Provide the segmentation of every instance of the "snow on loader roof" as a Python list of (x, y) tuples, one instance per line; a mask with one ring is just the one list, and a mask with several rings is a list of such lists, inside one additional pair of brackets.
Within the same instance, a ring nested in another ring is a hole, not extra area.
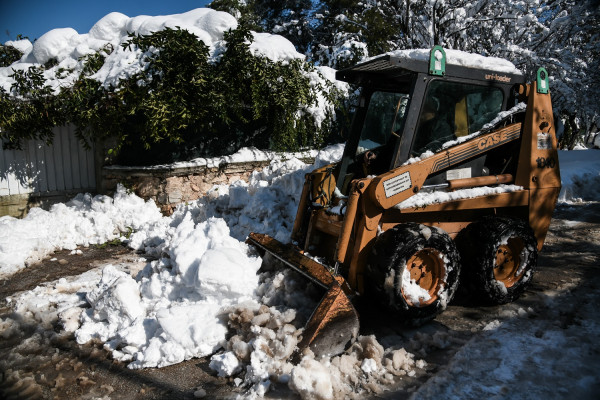
[[(498, 57), (488, 57), (478, 54), (465, 52), (459, 50), (445, 49), (447, 64), (455, 65), (470, 68), (484, 69), (501, 73), (522, 74), (512, 62)], [(396, 58), (417, 60), (420, 61), (429, 61), (430, 53), (431, 49), (411, 49), (407, 50), (396, 50), (385, 54)]]
[[(436, 58), (444, 63), (443, 71), (439, 70), (439, 75), (445, 75), (485, 81), (494, 81), (509, 84), (525, 83), (524, 77), (514, 64), (507, 60), (495, 57), (489, 57), (457, 50), (446, 50), (437, 45), (434, 49)], [(351, 67), (337, 71), (336, 79), (365, 86), (365, 76), (399, 76), (409, 73), (430, 73), (430, 60), (432, 49), (410, 49), (389, 52), (369, 59)]]

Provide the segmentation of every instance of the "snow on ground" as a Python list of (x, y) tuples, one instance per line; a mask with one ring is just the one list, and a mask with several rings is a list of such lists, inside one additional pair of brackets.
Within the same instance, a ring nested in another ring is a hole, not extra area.
[(559, 202), (586, 201), (596, 201), (600, 200), (600, 150), (595, 149), (584, 150), (558, 151), (562, 186), (559, 198)]
[(0, 278), (10, 275), (43, 258), (57, 249), (68, 249), (73, 250), (78, 246), (86, 246), (104, 243), (118, 238), (133, 231), (146, 230), (153, 223), (163, 218), (159, 210), (153, 202), (146, 202), (133, 194), (129, 194), (121, 186), (114, 197), (102, 196), (93, 197), (88, 194), (79, 194), (66, 204), (60, 203), (52, 206), (49, 211), (34, 207), (24, 219), (18, 219), (8, 216), (0, 217)]
[[(193, 203), (180, 206), (170, 218), (162, 217), (155, 206), (119, 189), (114, 200), (105, 196), (80, 196), (70, 203), (55, 206), (50, 212), (32, 212), (29, 219), (4, 218), (6, 231), (39, 231), (38, 237), (28, 240), (24, 236), (16, 245), (5, 235), (3, 269), (11, 272), (19, 265), (11, 264), (12, 255), (22, 252), (22, 259), (29, 260), (63, 246), (101, 242), (134, 230), (127, 240), (130, 246), (156, 258), (136, 274), (125, 273), (119, 266), (107, 265), (100, 271), (92, 271), (72, 282), (64, 279), (12, 297), (9, 302), (17, 312), (47, 325), (58, 317), (67, 330), (73, 331), (78, 342), (85, 343), (93, 339), (103, 342), (117, 360), (128, 362), (130, 368), (161, 367), (195, 357), (209, 356), (221, 347), (229, 351), (213, 359), (212, 366), (220, 375), (231, 375), (243, 366), (246, 371), (245, 382), (257, 396), (268, 389), (270, 378), (293, 382), (307, 394), (308, 388), (302, 389), (301, 379), (316, 379), (309, 365), (293, 376), (293, 366), (288, 360), (297, 345), (303, 324), (314, 305), (303, 293), (307, 290), (304, 280), (297, 283), (288, 271), (256, 275), (262, 261), (243, 241), (250, 231), (267, 233), (283, 241), (288, 241), (305, 173), (314, 168), (292, 158), (288, 160), (275, 160), (262, 171), (253, 173), (249, 183), (237, 182), (229, 186), (217, 186), (205, 197)], [(75, 234), (67, 236), (63, 244), (57, 240), (42, 248), (55, 231), (68, 224), (85, 226), (78, 241)], [(343, 146), (337, 145), (322, 151), (317, 157), (316, 166), (321, 166), (341, 158)], [(356, 344), (352, 361), (360, 364), (365, 345)], [(101, 229), (91, 229), (99, 218), (98, 211), (106, 211)], [(387, 373), (400, 373), (390, 360)], [(339, 374), (337, 385), (351, 391)], [(140, 221), (128, 218), (130, 209), (135, 210)], [(237, 334), (226, 342), (229, 325)], [(282, 304), (292, 307), (283, 312), (277, 308)], [(380, 357), (375, 361), (380, 365), (384, 360)], [(56, 224), (48, 230), (49, 221)]]
[(587, 318), (567, 327), (561, 326), (559, 321), (562, 298), (550, 298), (546, 300), (549, 308), (555, 309), (556, 319), (549, 323), (528, 318), (526, 314), (521, 317), (511, 318), (504, 322), (494, 321), (479, 334), (475, 336), (462, 347), (453, 358), (450, 364), (420, 387), (412, 394), (411, 399), (500, 399), (504, 398), (517, 399), (589, 399), (592, 394), (591, 389), (598, 385), (598, 375), (592, 366), (597, 364), (597, 355), (589, 350), (595, 347), (595, 342), (599, 329), (600, 313), (597, 307), (593, 306), (593, 298), (579, 313)]
[[(179, 207), (171, 217), (162, 217), (153, 203), (147, 203), (121, 188), (114, 197), (79, 195), (71, 202), (54, 206), (50, 212), (35, 210), (22, 220), (5, 217), (0, 220), (0, 270), (5, 276), (58, 248), (68, 248), (120, 238), (156, 260), (136, 266), (133, 273), (118, 265), (111, 265), (12, 296), (9, 302), (17, 314), (48, 326), (58, 318), (80, 343), (99, 339), (113, 354), (114, 358), (128, 363), (131, 368), (158, 367), (213, 354), (210, 365), (220, 376), (232, 376), (236, 383), (248, 388), (247, 396), (259, 397), (268, 390), (273, 381), (285, 383), (304, 398), (341, 398), (360, 395), (366, 391), (380, 392), (398, 376), (419, 376), (427, 364), (402, 347), (390, 345), (385, 348), (372, 336), (361, 337), (349, 350), (340, 356), (317, 360), (308, 352), (297, 366), (288, 361), (297, 345), (303, 324), (314, 305), (314, 289), (288, 270), (264, 271), (257, 275), (262, 259), (242, 241), (250, 231), (266, 233), (288, 242), (305, 173), (340, 158), (344, 147), (338, 144), (320, 152), (315, 166), (308, 166), (294, 158), (275, 160), (264, 171), (252, 173), (249, 183), (240, 181), (227, 186), (218, 184), (202, 199)], [(555, 345), (569, 342), (569, 331), (537, 329), (507, 322), (494, 325), (471, 341), (457, 355), (453, 364), (417, 391), (416, 398), (429, 398), (443, 387), (449, 399), (464, 386), (477, 395), (487, 396), (512, 380), (520, 370), (555, 357)], [(600, 173), (597, 150), (560, 152), (561, 169), (565, 190), (562, 201), (577, 201), (583, 192), (567, 188), (587, 187)], [(478, 369), (493, 370), (494, 380), (470, 381), (472, 372), (461, 372), (461, 360), (473, 360), (478, 353), (498, 362), (491, 364), (481, 361)], [(586, 357), (571, 351), (559, 356), (575, 358), (583, 363)], [(10, 318), (2, 321), (3, 330), (11, 330)], [(448, 380), (455, 380), (461, 385), (448, 386)], [(524, 329), (532, 335), (513, 334)], [(594, 195), (587, 200), (600, 200), (596, 191)], [(596, 326), (585, 326), (592, 332), (598, 331)]]

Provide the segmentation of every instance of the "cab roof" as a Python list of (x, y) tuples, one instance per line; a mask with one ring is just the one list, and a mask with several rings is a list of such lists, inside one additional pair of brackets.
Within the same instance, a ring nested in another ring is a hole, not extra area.
[[(404, 76), (416, 73), (429, 74), (430, 49), (418, 49), (416, 50), (401, 50), (378, 56), (349, 68), (343, 69), (336, 72), (336, 79), (363, 86), (371, 82), (389, 78), (400, 79)], [(503, 84), (514, 84), (525, 83), (525, 79), (521, 72), (510, 62), (503, 59), (478, 55), (455, 50), (446, 50), (446, 63), (444, 76), (462, 78), (487, 82), (495, 82)]]

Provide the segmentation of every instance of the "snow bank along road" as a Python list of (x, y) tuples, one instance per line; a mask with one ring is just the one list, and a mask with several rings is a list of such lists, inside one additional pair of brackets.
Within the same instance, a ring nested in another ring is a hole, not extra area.
[[(475, 307), (461, 297), (433, 322), (417, 330), (406, 330), (370, 311), (362, 313), (362, 336), (346, 353), (338, 357), (316, 360), (309, 354), (296, 366), (288, 362), (311, 304), (310, 288), (288, 271), (273, 270), (256, 274), (261, 260), (241, 241), (251, 229), (285, 239), (295, 215), (298, 184), (309, 167), (295, 160), (277, 161), (264, 171), (254, 174), (249, 184), (239, 183), (226, 187), (216, 186), (207, 198), (180, 208), (171, 218), (161, 217), (151, 205), (122, 190), (114, 198), (81, 196), (48, 212), (36, 211), (24, 220), (0, 219), (0, 272), (4, 272), (0, 318), (0, 350), (1, 390), (4, 397), (207, 398), (366, 398), (374, 396), (394, 398), (592, 398), (600, 389), (598, 374), (600, 348), (596, 341), (600, 319), (597, 293), (599, 286), (600, 203), (590, 200), (589, 184), (598, 179), (598, 172), (588, 168), (597, 159), (587, 151), (561, 159), (567, 194), (563, 194), (563, 204), (557, 209), (532, 288), (516, 303), (499, 307)], [(107, 259), (100, 262), (97, 248), (83, 246), (119, 238), (118, 232), (130, 233), (130, 228), (136, 231), (120, 238), (140, 255), (112, 246)], [(339, 157), (340, 147), (328, 149), (316, 158), (322, 164)], [(588, 166), (584, 172), (576, 172), (578, 163)]]

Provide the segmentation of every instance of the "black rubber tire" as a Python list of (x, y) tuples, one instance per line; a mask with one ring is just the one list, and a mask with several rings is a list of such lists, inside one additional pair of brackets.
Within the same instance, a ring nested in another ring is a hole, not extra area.
[[(414, 223), (404, 223), (382, 233), (376, 240), (367, 264), (364, 278), (365, 284), (365, 293), (373, 303), (391, 313), (405, 325), (412, 326), (418, 326), (432, 319), (444, 310), (452, 299), (458, 286), (460, 271), (460, 260), (458, 251), (453, 241), (446, 232), (438, 228), (426, 226)], [(403, 274), (411, 269), (406, 264), (418, 254), (425, 254), (429, 252), (437, 255), (442, 265), (442, 273), (438, 273), (436, 283), (432, 285), (434, 293), (430, 298), (429, 303), (417, 304), (403, 293)]]
[[(516, 300), (524, 291), (531, 282), (537, 265), (537, 241), (531, 228), (526, 221), (507, 217), (489, 216), (471, 224), (461, 232), (457, 238), (457, 244), (460, 252), (463, 265), (462, 277), (463, 289), (478, 302), (485, 304), (504, 304)], [(497, 257), (512, 258), (511, 262), (498, 261)], [(508, 257), (501, 254), (503, 249), (510, 253)], [(502, 266), (508, 264), (507, 268)]]

